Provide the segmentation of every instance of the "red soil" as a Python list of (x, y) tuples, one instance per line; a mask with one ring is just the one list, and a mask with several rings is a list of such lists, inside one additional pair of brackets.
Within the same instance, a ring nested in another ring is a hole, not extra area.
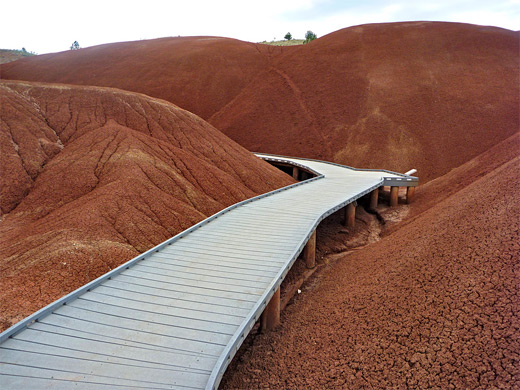
[(1, 78), (111, 86), (143, 93), (168, 100), (203, 117), (233, 139), (250, 150), (320, 158), (360, 167), (382, 167), (402, 172), (417, 167), (423, 182), (439, 177), (510, 136), (519, 129), (519, 33), (497, 28), (451, 23), (420, 22), (368, 25), (342, 29), (303, 46), (275, 47), (220, 38), (174, 38), (113, 44), (25, 59), (0, 66)]
[(107, 86), (143, 93), (155, 97), (167, 100), (206, 119), (230, 102), (256, 75), (266, 67), (268, 50), (282, 50), (227, 38), (205, 37), (179, 37), (108, 44), (72, 51), (41, 55), (34, 61), (21, 60), (14, 63), (5, 64), (0, 67), (0, 78), (86, 85)]
[(254, 156), (201, 119), (167, 102), (133, 93), (103, 88), (9, 82), (0, 82), (0, 174), (2, 178), (0, 205), (0, 331), (47, 304), (214, 213), (236, 202), (294, 182), (291, 178)]
[[(520, 136), (517, 135), (457, 169), (456, 173), (448, 175), (423, 187), (451, 192), (426, 210), (419, 200), (410, 212), (416, 216), (374, 244), (344, 256), (331, 267), (327, 267), (306, 285), (282, 314), (282, 325), (275, 331), (249, 338), (224, 377), (222, 388), (321, 389), (329, 388), (466, 389), (488, 388), (507, 389), (520, 388), (520, 246)], [(472, 178), (452, 191), (453, 185), (459, 185), (454, 176)], [(427, 202), (429, 198), (425, 192), (422, 196)]]
[(519, 33), (497, 28), (449, 23), (424, 22), (368, 25), (344, 29), (328, 35), (274, 59), (267, 70), (245, 88), (237, 98), (208, 120), (211, 124), (250, 150), (320, 158), (358, 167), (381, 168), (404, 172), (416, 167), (423, 182), (438, 177), (485, 151), (519, 130)]

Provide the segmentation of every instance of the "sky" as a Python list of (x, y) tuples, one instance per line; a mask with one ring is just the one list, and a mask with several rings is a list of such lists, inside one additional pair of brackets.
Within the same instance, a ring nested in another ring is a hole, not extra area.
[(106, 43), (176, 36), (221, 36), (254, 42), (281, 40), (288, 31), (295, 38), (303, 38), (307, 30), (311, 30), (319, 37), (343, 28), (360, 24), (420, 20), (459, 22), (500, 27), (520, 31), (520, 0), (432, 0), (428, 1), (357, 0), (265, 0), (259, 1), (237, 0), (139, 0), (91, 0), (87, 1), (53, 0), (13, 0), (2, 3), (0, 29), (0, 49), (25, 49), (40, 54), (67, 50), (75, 40), (83, 48)]

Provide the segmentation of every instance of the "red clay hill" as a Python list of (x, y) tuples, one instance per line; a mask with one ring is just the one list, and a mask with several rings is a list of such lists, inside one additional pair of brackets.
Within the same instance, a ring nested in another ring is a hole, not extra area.
[(0, 331), (45, 305), (192, 225), (233, 203), (293, 183), (292, 178), (257, 158), (198, 117), (167, 102), (139, 94), (99, 87), (86, 87), (0, 81), (0, 175), (2, 179), (0, 215)]
[(209, 119), (212, 124), (248, 149), (321, 158), (360, 167), (380, 167), (402, 172), (416, 167), (423, 182), (437, 177), (462, 164), (519, 131), (519, 34), (508, 30), (459, 24), (426, 22), (359, 26), (337, 31), (276, 59), (264, 73), (246, 88), (235, 100)]
[(113, 44), (19, 60), (0, 67), (2, 78), (114, 86), (166, 99), (201, 116), (249, 150), (321, 158), (360, 167), (382, 167), (398, 171), (418, 168), (423, 182), (439, 176), (473, 158), (519, 130), (519, 33), (498, 28), (452, 23), (412, 22), (356, 26), (338, 31), (303, 46), (275, 47), (221, 38), (173, 38)]
[(155, 97), (167, 100), (206, 119), (222, 108), (237, 96), (240, 91), (267, 66), (269, 51), (274, 50), (279, 53), (281, 49), (239, 41), (234, 39), (210, 37), (179, 37), (108, 44), (82, 49), (38, 56), (38, 61), (20, 61), (15, 65), (5, 64), (0, 69), (0, 78), (86, 85), (107, 86), (143, 93)]

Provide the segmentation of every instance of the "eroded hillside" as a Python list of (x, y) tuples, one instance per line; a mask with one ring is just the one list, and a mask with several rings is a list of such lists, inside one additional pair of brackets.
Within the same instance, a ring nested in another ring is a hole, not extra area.
[(3, 328), (153, 246), (233, 203), (291, 183), (291, 178), (257, 158), (198, 117), (167, 102), (128, 92), (94, 87), (80, 87), (13, 82), (1, 82), (0, 87), (0, 129), (2, 193), (1, 200), (2, 220), (0, 224), (0, 258), (1, 308)]
[(276, 58), (262, 74), (245, 88), (238, 97), (209, 119), (212, 124), (248, 149), (325, 159), (358, 167), (384, 168), (401, 172), (417, 167), (422, 183), (444, 174), (519, 131), (519, 33), (497, 28), (450, 23), (417, 22), (358, 26), (337, 31)]
[(453, 23), (412, 22), (365, 25), (343, 29), (301, 46), (278, 47), (249, 43), (231, 39), (202, 37), (172, 38), (112, 44), (25, 59), (0, 66), (1, 78), (109, 86), (140, 92), (168, 100), (202, 117), (249, 150), (324, 159), (359, 167), (383, 168), (404, 172), (413, 167), (418, 169), (422, 182), (433, 179), (466, 162), (519, 130), (519, 33), (499, 28)]

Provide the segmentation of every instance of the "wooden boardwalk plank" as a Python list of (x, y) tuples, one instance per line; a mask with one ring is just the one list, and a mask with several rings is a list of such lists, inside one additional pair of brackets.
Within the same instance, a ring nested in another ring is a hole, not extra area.
[(53, 375), (61, 376), (70, 380), (93, 373), (98, 377), (103, 377), (104, 381), (115, 384), (127, 383), (128, 379), (142, 384), (166, 386), (174, 384), (188, 387), (199, 388), (204, 386), (210, 374), (197, 374), (180, 370), (143, 367), (137, 364), (121, 364), (108, 361), (95, 361), (78, 357), (74, 358), (49, 354), (21, 351), (0, 347), (0, 358), (3, 363), (2, 367), (10, 365), (12, 369), (8, 373), (13, 373), (15, 367), (25, 366), (28, 374), (35, 375), (37, 371), (43, 369), (52, 371)]
[(160, 262), (155, 259), (150, 258), (146, 262), (141, 264), (142, 266), (151, 269), (157, 269), (176, 273), (181, 276), (187, 274), (194, 277), (197, 276), (218, 277), (223, 278), (229, 281), (238, 281), (242, 283), (249, 283), (253, 282), (253, 286), (257, 283), (262, 284), (269, 281), (271, 278), (267, 276), (253, 275), (245, 274), (235, 275), (230, 272), (224, 272), (220, 270), (210, 270), (204, 267), (186, 266), (182, 266), (175, 264), (172, 262), (164, 263), (166, 262)]
[(221, 279), (220, 281), (212, 280), (210, 281), (202, 279), (194, 280), (194, 279), (178, 277), (175, 275), (169, 275), (165, 272), (161, 273), (155, 272), (151, 270), (136, 266), (128, 270), (124, 275), (132, 276), (137, 278), (182, 285), (188, 284), (192, 288), (199, 288), (208, 291), (221, 291), (232, 294), (236, 297), (261, 295), (265, 287), (255, 287), (251, 284), (247, 285), (233, 284), (227, 283), (225, 279)]
[[(169, 321), (159, 322), (144, 318), (134, 318), (135, 312), (129, 311), (125, 314), (118, 314), (108, 310), (104, 312), (96, 311), (89, 308), (81, 307), (87, 305), (73, 306), (72, 303), (57, 310), (55, 313), (77, 319), (81, 319), (116, 327), (121, 327), (138, 331), (152, 330), (156, 333), (174, 337), (178, 339), (181, 346), (193, 341), (200, 342), (209, 343), (217, 345), (225, 345), (229, 337), (229, 330), (224, 332), (201, 330), (173, 324), (173, 321)], [(188, 349), (183, 347), (181, 349)]]
[(5, 342), (2, 348), (35, 353), (36, 354), (45, 354), (104, 362), (110, 362), (114, 364), (131, 365), (137, 365), (141, 367), (155, 368), (167, 370), (176, 370), (204, 374), (209, 374), (207, 367), (215, 364), (217, 359), (192, 355), (181, 355), (174, 352), (161, 351), (89, 339), (31, 329), (18, 337)]
[(174, 328), (179, 332), (188, 331), (198, 334), (221, 335), (229, 335), (233, 334), (237, 326), (232, 324), (208, 320), (201, 320), (179, 315), (187, 313), (179, 313), (172, 310), (172, 314), (165, 314), (164, 311), (157, 311), (151, 310), (147, 304), (135, 302), (133, 304), (127, 301), (125, 306), (120, 306), (116, 303), (121, 303), (121, 299), (108, 297), (102, 302), (94, 301), (82, 296), (69, 304), (65, 307), (91, 312), (108, 315), (120, 318), (124, 318), (145, 321), (155, 324), (160, 324)]
[(155, 332), (155, 329), (136, 328), (135, 324), (122, 322), (118, 325), (111, 324), (97, 321), (95, 316), (87, 320), (69, 316), (53, 314), (44, 318), (31, 326), (40, 329), (44, 329), (48, 332), (53, 332), (67, 335), (71, 334), (80, 337), (87, 337), (92, 339), (109, 340), (108, 342), (119, 343), (157, 350), (173, 351), (181, 355), (189, 355), (213, 357), (217, 357), (223, 350), (224, 346), (220, 344), (197, 341), (189, 342), (175, 334), (170, 335), (162, 333)]

